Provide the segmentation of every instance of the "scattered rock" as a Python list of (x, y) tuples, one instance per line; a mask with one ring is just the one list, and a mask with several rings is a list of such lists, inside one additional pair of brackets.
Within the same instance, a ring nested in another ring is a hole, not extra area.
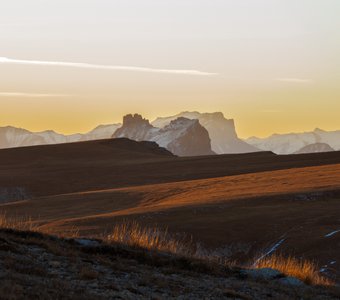
[[(74, 240), (53, 238), (49, 236), (26, 233), (24, 237), (21, 232), (11, 231), (0, 230), (0, 240), (6, 240), (21, 251), (13, 252), (0, 249), (0, 299), (140, 299), (241, 299), (246, 300), (253, 299), (257, 300), (276, 299), (302, 299), (297, 295), (303, 295), (307, 299), (338, 299), (337, 295), (333, 295), (331, 290), (316, 288), (305, 285), (296, 278), (282, 277), (281, 273), (272, 269), (264, 269), (242, 270), (245, 274), (243, 279), (236, 277), (240, 270), (208, 268), (190, 268), (187, 264), (183, 264), (183, 259), (174, 255), (170, 256), (162, 256), (155, 252), (149, 253), (142, 249), (129, 248), (125, 246), (102, 244), (97, 240), (82, 238)], [(100, 247), (87, 248), (99, 245)], [(260, 278), (268, 281), (258, 280)]]
[(302, 286), (306, 285), (300, 280), (294, 277), (289, 277), (291, 276), (287, 277), (286, 277), (278, 279), (278, 281), (280, 284), (294, 286)]
[(75, 239), (76, 243), (77, 243), (82, 246), (87, 247), (92, 247), (99, 246), (100, 244), (97, 240), (85, 239)]
[(284, 276), (283, 275), (281, 272), (270, 268), (263, 268), (261, 269), (251, 269), (245, 270), (243, 271), (245, 275), (249, 276), (250, 278), (257, 279), (269, 280), (276, 279)]

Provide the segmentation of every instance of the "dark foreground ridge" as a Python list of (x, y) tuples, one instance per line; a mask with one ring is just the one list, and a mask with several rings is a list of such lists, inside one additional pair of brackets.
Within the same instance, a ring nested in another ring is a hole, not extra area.
[(191, 180), (260, 172), (302, 167), (317, 166), (340, 163), (340, 151), (325, 153), (320, 153), (293, 155), (276, 155), (271, 152), (262, 152), (242, 154), (215, 155), (194, 157), (176, 157), (165, 149), (160, 147), (155, 142), (137, 142), (125, 139), (113, 139), (53, 145), (35, 146), (0, 150), (0, 186), (11, 190), (19, 188), (32, 196), (42, 196), (102, 189)]
[(35, 232), (17, 231), (3, 228), (0, 232), (0, 299), (175, 299), (201, 299), (205, 298), (214, 299), (339, 299), (340, 291), (334, 287), (327, 288), (296, 284), (296, 280), (289, 280), (273, 270), (262, 272), (258, 270), (247, 271), (237, 268), (224, 267), (198, 260), (192, 259), (115, 244), (106, 244), (98, 240), (78, 239), (64, 239)]

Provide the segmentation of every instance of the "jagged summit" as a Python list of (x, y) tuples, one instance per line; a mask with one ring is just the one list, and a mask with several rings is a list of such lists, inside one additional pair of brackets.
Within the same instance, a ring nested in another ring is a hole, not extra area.
[(137, 114), (132, 115), (130, 114), (123, 117), (123, 126), (116, 130), (112, 137), (115, 138), (121, 138), (123, 137), (138, 141), (153, 141), (162, 147), (167, 149), (176, 155), (183, 156), (207, 155), (214, 154), (211, 148), (209, 135), (206, 129), (197, 121), (182, 117), (172, 120), (164, 128), (158, 128), (151, 125), (148, 120), (143, 118), (141, 115)]
[(150, 141), (152, 136), (153, 127), (149, 122), (148, 120), (143, 118), (141, 115), (137, 114), (131, 115), (133, 114), (129, 114), (123, 117), (123, 122), (122, 126), (115, 131), (112, 137), (117, 138), (121, 138), (123, 137), (138, 141)]
[[(195, 143), (199, 146), (195, 152), (193, 147), (189, 152), (185, 151), (186, 155), (192, 155), (192, 153), (211, 154), (212, 151), (218, 154), (254, 152), (259, 150), (238, 138), (235, 128), (235, 124), (233, 119), (226, 119), (222, 112), (205, 113), (185, 111), (174, 116), (158, 118), (152, 122), (144, 118), (139, 114), (127, 114), (123, 119), (123, 124), (114, 124), (100, 125), (85, 134), (78, 134), (66, 135), (60, 134), (52, 130), (48, 130), (37, 133), (9, 126), (0, 128), (0, 148), (6, 148), (36, 145), (65, 143), (110, 138), (114, 135), (114, 137), (125, 137), (139, 141), (148, 140), (154, 141), (157, 139), (161, 146), (165, 147), (171, 142), (163, 137), (159, 137), (157, 133), (161, 133), (169, 139), (173, 140), (173, 135), (178, 136), (185, 132), (188, 134), (189, 130), (194, 133), (196, 138)], [(170, 123), (177, 119), (181, 119), (172, 124)], [(187, 120), (198, 120), (193, 123)], [(198, 141), (199, 136), (204, 140)], [(209, 135), (206, 137), (205, 129)], [(185, 127), (187, 129), (182, 131)], [(177, 153), (184, 153), (180, 151)]]
[(159, 128), (162, 128), (169, 124), (171, 121), (180, 117), (184, 117), (190, 119), (197, 119), (202, 126), (208, 130), (209, 136), (211, 140), (211, 146), (213, 151), (218, 154), (233, 153), (239, 153), (254, 152), (259, 150), (238, 138), (235, 128), (235, 124), (233, 119), (226, 119), (222, 112), (205, 113), (193, 112), (187, 112), (189, 111), (172, 116), (168, 117), (164, 117), (158, 118), (152, 122), (152, 125)]
[(129, 114), (124, 116), (123, 119), (123, 125), (127, 126), (132, 124), (136, 124), (137, 123), (141, 125), (150, 126), (151, 128), (151, 125), (148, 120), (144, 118), (139, 114), (135, 113), (136, 114)]

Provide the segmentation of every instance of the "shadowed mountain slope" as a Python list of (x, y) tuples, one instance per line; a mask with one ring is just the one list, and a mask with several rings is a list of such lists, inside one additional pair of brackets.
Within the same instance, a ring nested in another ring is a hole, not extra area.
[(234, 120), (232, 119), (226, 119), (221, 112), (210, 113), (188, 112), (183, 112), (176, 115), (168, 117), (160, 117), (153, 121), (152, 125), (156, 127), (162, 128), (170, 124), (174, 120), (181, 117), (184, 118), (196, 120), (197, 119), (202, 126), (208, 130), (209, 136), (211, 140), (211, 146), (213, 151), (218, 154), (242, 153), (246, 153), (260, 151), (255, 147), (250, 145), (238, 138), (235, 127)]
[(181, 117), (174, 120), (164, 127), (160, 129), (152, 126), (148, 121), (138, 114), (133, 115), (128, 115), (124, 116), (122, 127), (116, 130), (112, 137), (115, 138), (119, 138), (123, 137), (138, 141), (146, 140), (155, 142), (162, 147), (167, 149), (176, 155), (181, 156), (189, 156), (210, 155), (215, 153), (211, 149), (210, 139), (207, 130), (203, 127), (200, 124), (197, 120), (192, 120)]

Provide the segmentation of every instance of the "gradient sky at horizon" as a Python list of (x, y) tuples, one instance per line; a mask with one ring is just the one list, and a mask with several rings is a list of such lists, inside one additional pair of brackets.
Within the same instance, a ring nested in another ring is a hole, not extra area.
[(120, 122), (124, 114), (137, 112), (152, 120), (158, 116), (165, 116), (188, 110), (205, 112), (222, 111), (227, 118), (234, 118), (240, 137), (265, 136), (275, 133), (309, 131), (317, 127), (327, 130), (340, 129), (340, 1), (336, 0), (166, 0), (36, 0), (26, 1), (13, 0), (1, 2), (0, 20), (0, 126), (12, 125), (35, 131), (51, 129), (64, 133), (85, 132), (100, 124)]

